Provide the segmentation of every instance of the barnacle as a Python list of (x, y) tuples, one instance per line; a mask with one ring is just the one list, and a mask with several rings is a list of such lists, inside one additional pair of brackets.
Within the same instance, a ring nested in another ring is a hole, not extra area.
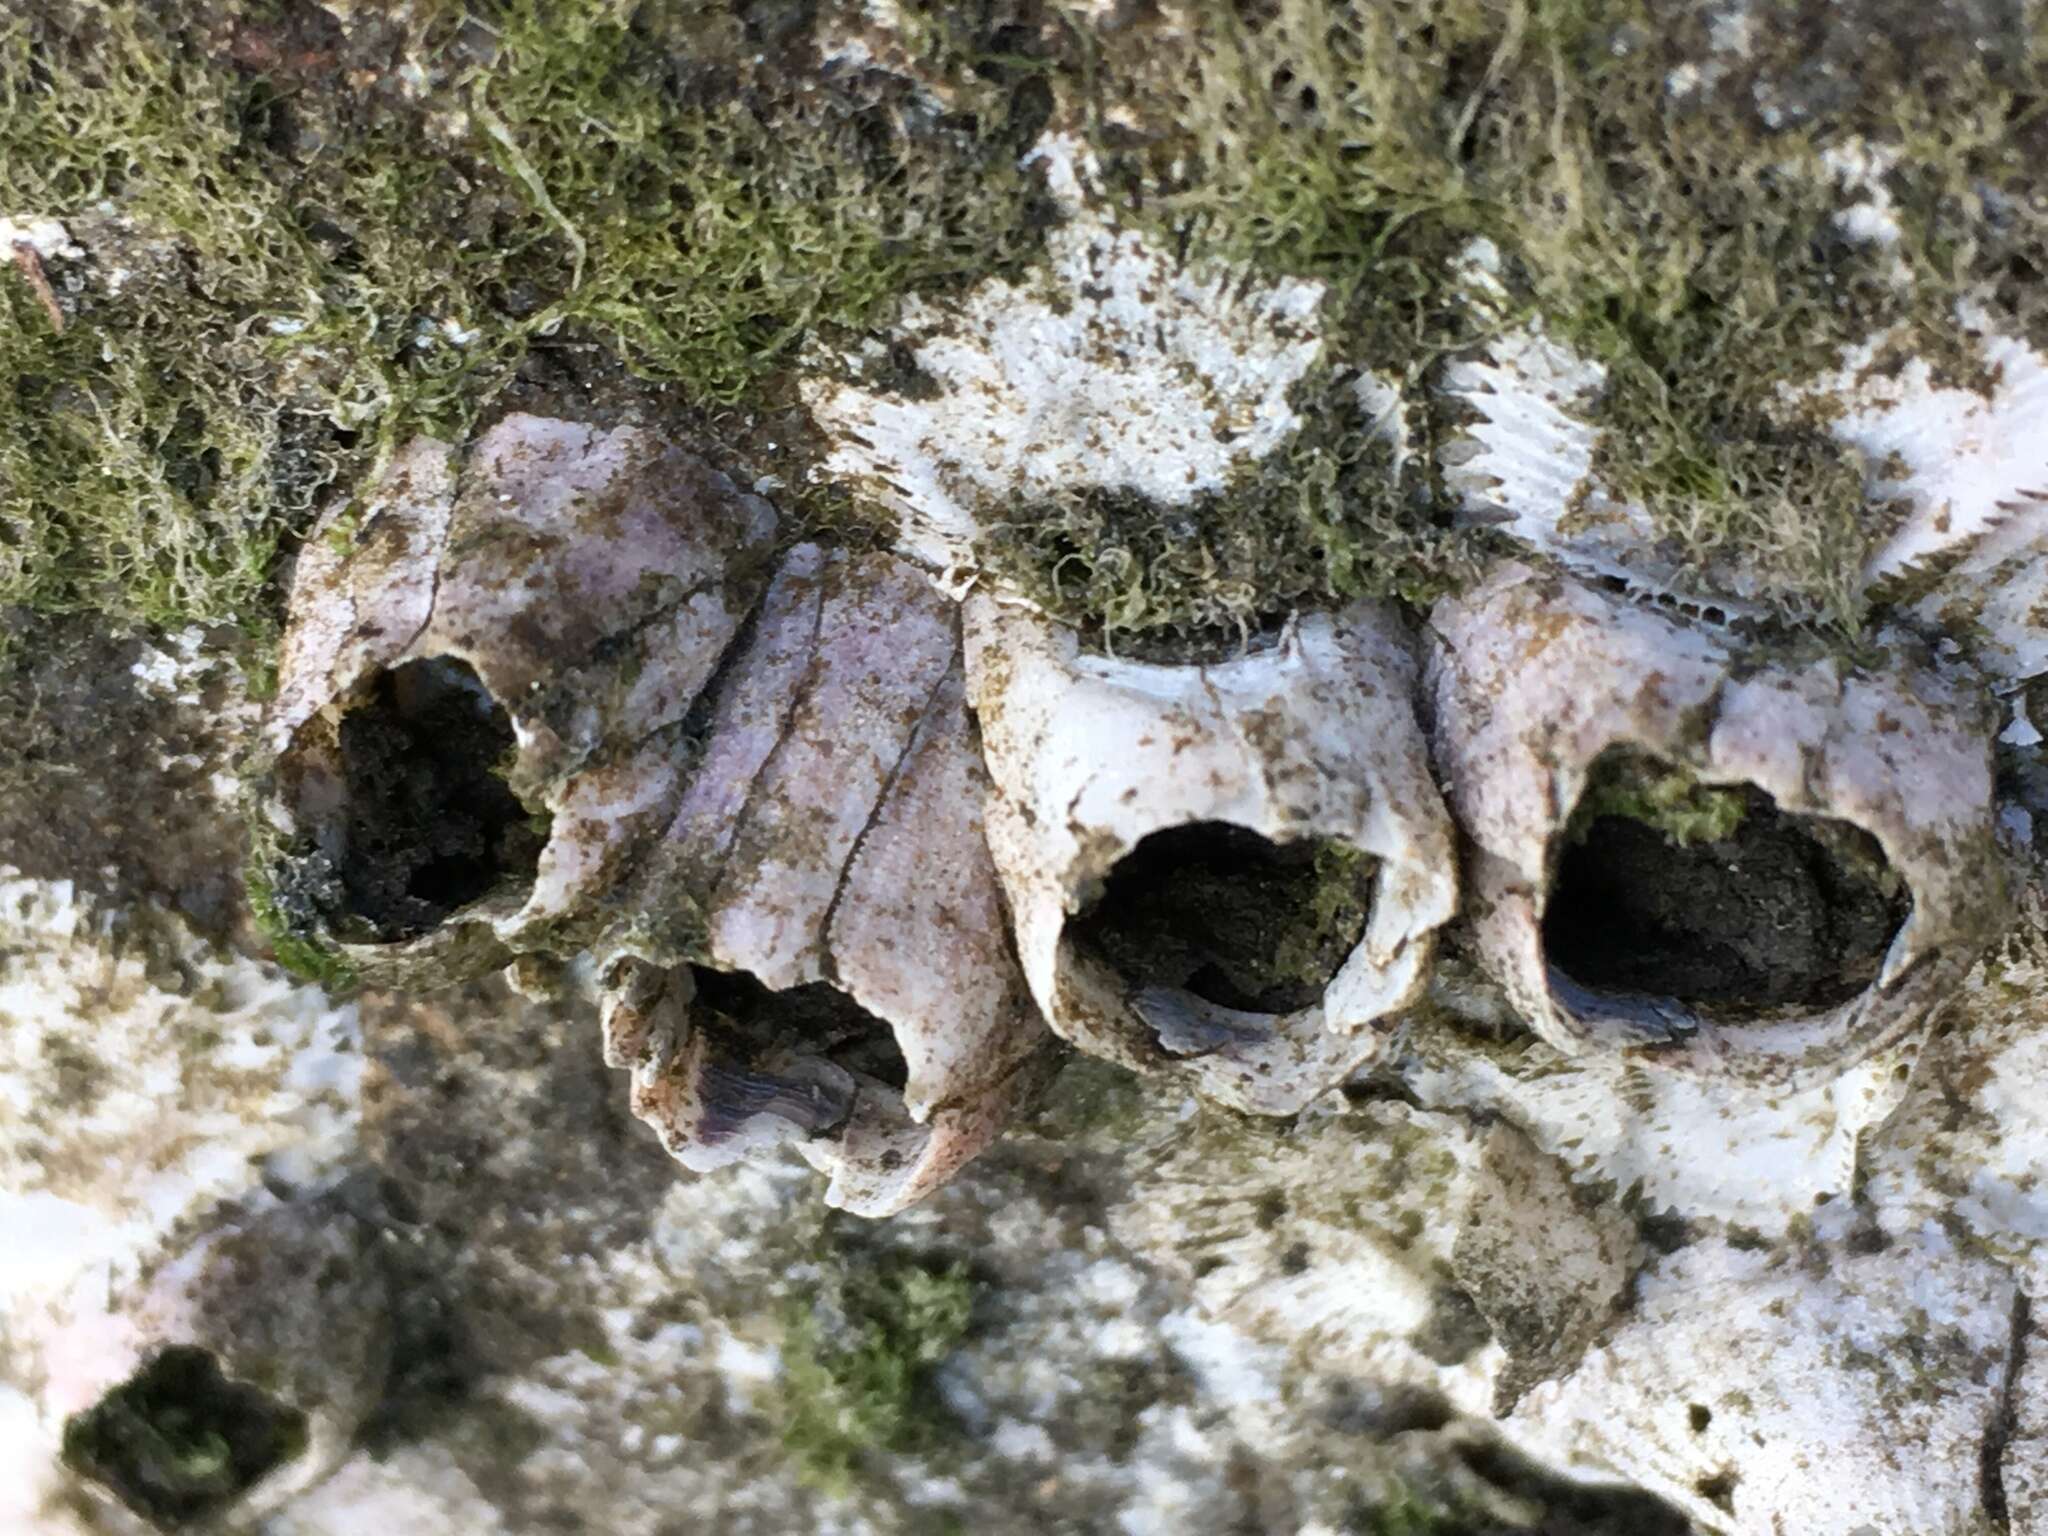
[(361, 507), (337, 506), (309, 538), (297, 572), (275, 706), (268, 723), (267, 821), (280, 851), (268, 874), (275, 902), (304, 934), (336, 945), (363, 974), (446, 980), (485, 970), (580, 916), (678, 795), (676, 743), (685, 717), (758, 594), (776, 518), (770, 508), (695, 457), (635, 428), (603, 432), (572, 423), (513, 415), (483, 436), (458, 469), (453, 449), (427, 439), (406, 447)]
[(1991, 714), (1977, 685), (1895, 641), (1883, 669), (1740, 653), (1725, 635), (1512, 563), (1478, 589), (1436, 608), (1430, 673), (1437, 746), (1458, 818), (1475, 845), (1471, 898), (1479, 952), (1534, 1028), (1561, 1049), (1653, 1048), (1653, 1060), (1788, 1085), (1821, 1079), (1908, 1035), (1945, 1001), (1999, 925), (2000, 879), (1992, 839)]
[(645, 918), (617, 940), (609, 973), (605, 1036), (611, 1061), (634, 1070), (634, 1106), (685, 1165), (705, 1169), (786, 1140), (832, 1177), (831, 1201), (868, 1214), (888, 1214), (921, 1197), (987, 1142), (1032, 1083), (1043, 1033), (1009, 947), (1004, 909), (982, 829), (985, 778), (966, 706), (957, 610), (906, 563), (880, 554), (857, 559), (799, 545), (774, 579), (752, 633), (731, 659), (709, 711), (699, 758), (679, 810), (634, 897)]
[(378, 1260), (377, 1233), (340, 1192), (284, 1200), (258, 1190), (213, 1212), (197, 1234), (169, 1249), (147, 1281), (88, 1305), (48, 1342), (48, 1401), (64, 1417), (63, 1458), (74, 1471), (162, 1529), (175, 1529), (230, 1516), (242, 1521), (279, 1507), (324, 1477), (351, 1451), (359, 1428), (383, 1392), (392, 1349), (389, 1281)]
[(1076, 634), (1014, 604), (978, 597), (967, 604), (968, 674), (994, 784), (988, 835), (1014, 914), (1018, 951), (1037, 1002), (1056, 1031), (1085, 1049), (1138, 1070), (1174, 1074), (1215, 1099), (1256, 1112), (1288, 1114), (1377, 1054), (1383, 1039), (1371, 1026), (1412, 1001), (1424, 984), (1435, 930), (1451, 916), (1456, 896), (1447, 817), (1431, 780), (1411, 706), (1413, 665), (1393, 612), (1370, 604), (1303, 618), (1241, 656), (1210, 664), (1156, 665), (1085, 653)]

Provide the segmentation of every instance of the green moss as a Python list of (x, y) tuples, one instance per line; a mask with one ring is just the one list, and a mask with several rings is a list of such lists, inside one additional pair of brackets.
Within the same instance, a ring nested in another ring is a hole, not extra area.
[[(1082, 26), (1027, 4), (905, 4), (899, 40), (921, 78), (817, 64), (810, 8), (668, 0), (431, 0), (347, 32), (299, 0), (52, 0), (0, 20), (0, 207), (67, 221), (89, 255), (48, 261), (61, 332), (25, 274), (0, 269), (0, 604), (103, 614), (124, 625), (232, 619), (262, 644), (275, 629), (275, 566), (320, 502), (422, 427), (457, 439), (514, 384), (544, 402), (552, 382), (598, 374), (699, 406), (787, 404), (789, 365), (807, 336), (872, 332), (907, 290), (952, 287), (1028, 261), (1043, 207), (1014, 161), (1060, 101), (1090, 116), (1112, 193), (1177, 250), (1325, 282), (1329, 368), (1298, 391), (1308, 426), (1285, 451), (1189, 509), (1161, 509), (1112, 492), (1015, 510), (1004, 558), (1056, 611), (1115, 635), (1227, 636), (1296, 605), (1387, 593), (1423, 598), (1465, 579), (1483, 552), (1427, 466), (1463, 424), (1437, 404), (1409, 410), (1412, 460), (1398, 477), (1341, 368), (1372, 368), (1421, 401), (1436, 364), (1530, 316), (1603, 364), (1601, 488), (1642, 504), (1679, 559), (1713, 566), (1801, 616), (1852, 630), (1865, 614), (1852, 574), (1895, 517), (1816, 415), (1778, 393), (1885, 325), (1961, 384), (1986, 382), (1953, 318), (1958, 297), (1978, 296), (1996, 321), (2048, 346), (2048, 213), (2036, 169), (2048, 147), (2048, 45), (2041, 30), (1980, 39), (1962, 23), (1762, 0), (1748, 12), (1753, 55), (1716, 55), (1703, 12), (1672, 0), (1201, 1), (1176, 25)], [(1889, 251), (1844, 241), (1824, 146), (1860, 135), (1896, 158), (1884, 179), (1903, 229)], [(778, 428), (774, 463), (807, 521), (840, 524), (847, 513)], [(1508, 312), (1470, 302), (1454, 257), (1482, 235), (1503, 251)]]
[[(281, 912), (268, 871), (275, 865), (253, 850), (244, 871), (244, 886), (252, 922), (270, 948), (273, 957), (288, 973), (337, 993), (349, 992), (360, 980), (350, 960), (331, 946), (302, 932)], [(251, 838), (258, 848), (264, 846), (259, 835)]]
[(1145, 648), (1161, 639), (1226, 650), (1290, 607), (1368, 596), (1429, 600), (1476, 572), (1482, 549), (1470, 537), (1435, 527), (1420, 509), (1424, 493), (1415, 465), (1397, 474), (1391, 424), (1368, 413), (1351, 370), (1321, 369), (1297, 386), (1295, 404), (1305, 417), (1302, 429), (1274, 453), (1242, 469), (1229, 485), (1179, 506), (1163, 505), (1131, 490), (1083, 488), (1054, 501), (1019, 503), (991, 522), (989, 552), (998, 569), (1052, 613), (1092, 631), (1109, 649)]
[[(793, 76), (803, 40), (765, 36), (750, 9), (694, 0), (499, 0), (415, 7), (405, 51), (443, 71), (406, 88), (372, 45), (358, 57), (331, 18), (289, 0), (218, 0), (186, 7), (59, 0), (0, 22), (0, 207), (66, 221), (89, 255), (48, 263), (67, 316), (61, 333), (20, 275), (0, 270), (0, 397), (11, 406), (0, 434), (0, 604), (102, 613), (123, 624), (230, 618), (260, 630), (274, 612), (273, 565), (320, 499), (422, 427), (459, 438), (515, 376), (545, 379), (558, 357), (595, 353), (700, 405), (764, 398), (810, 329), (873, 325), (904, 290), (1002, 267), (1029, 249), (1028, 190), (1000, 120), (905, 111), (906, 83)], [(994, 113), (1009, 99), (986, 85), (976, 100)]]
[[(1410, 378), (1492, 328), (1532, 316), (1606, 368), (1596, 480), (1608, 495), (1642, 504), (1674, 555), (1840, 634), (1858, 627), (1867, 607), (1854, 575), (1899, 513), (1865, 491), (1870, 469), (1832, 439), (1820, 414), (1789, 404), (1780, 389), (1837, 365), (1842, 348), (1898, 324), (1901, 343), (1969, 381), (1970, 354), (1953, 319), (1958, 297), (1980, 293), (2001, 320), (2037, 337), (2048, 329), (2038, 276), (2048, 269), (2048, 214), (2033, 167), (2048, 144), (2048, 46), (2040, 35), (1984, 41), (1963, 21), (1766, 4), (1748, 12), (1753, 55), (1716, 55), (1706, 12), (1657, 0), (1543, 0), (1511, 8), (1477, 0), (1411, 0), (1371, 7), (1328, 0), (1275, 0), (1255, 8), (1205, 4), (1171, 44), (1106, 65), (1134, 81), (1147, 136), (1107, 123), (1099, 136), (1135, 211), (1200, 254), (1218, 254), (1331, 283), (1330, 355)], [(1886, 180), (1906, 228), (1894, 249), (1851, 243), (1835, 223), (1847, 195), (1822, 150), (1859, 136), (1899, 156)], [(1502, 250), (1509, 309), (1474, 311), (1451, 257), (1476, 236)], [(1441, 519), (1442, 494), (1405, 508), (1408, 537)], [(1414, 426), (1424, 453), (1460, 427), (1441, 413)], [(1854, 67), (1815, 75), (1814, 57), (1835, 54)], [(1274, 589), (1284, 603), (1309, 586), (1285, 580)], [(1282, 516), (1275, 536), (1310, 550)], [(1364, 564), (1377, 552), (1371, 538), (1350, 541)]]
[(813, 1293), (791, 1308), (784, 1351), (784, 1442), (805, 1482), (839, 1496), (851, 1491), (863, 1455), (874, 1452), (904, 1452), (921, 1448), (931, 1437), (932, 1414), (925, 1404), (931, 1370), (954, 1350), (966, 1332), (974, 1301), (973, 1284), (962, 1267), (932, 1268), (894, 1256), (849, 1269), (835, 1298)]
[(1299, 918), (1284, 934), (1273, 956), (1272, 971), (1278, 977), (1320, 985), (1328, 981), (1330, 956), (1346, 954), (1364, 931), (1370, 915), (1371, 882), (1378, 861), (1352, 845), (1332, 839), (1318, 842)]
[(1744, 787), (1720, 787), (1701, 783), (1688, 769), (1632, 750), (1616, 750), (1603, 754), (1596, 763), (1566, 828), (1568, 842), (1583, 842), (1598, 818), (1617, 817), (1638, 821), (1657, 829), (1672, 843), (1682, 848), (1729, 838), (1747, 815), (1749, 796)]

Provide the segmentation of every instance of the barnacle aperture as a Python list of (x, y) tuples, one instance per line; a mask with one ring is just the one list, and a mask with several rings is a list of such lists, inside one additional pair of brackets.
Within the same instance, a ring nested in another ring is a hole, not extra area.
[(1336, 838), (1310, 838), (1280, 842), (1226, 821), (1202, 821), (1150, 833), (1109, 871), (1100, 896), (1075, 919), (1069, 930), (1073, 943), (1095, 950), (1134, 987), (1156, 986), (1186, 991), (1225, 1008), (1273, 1014), (1313, 1007), (1363, 936), (1371, 909), (1376, 860)]
[(1534, 1029), (1559, 1051), (1643, 1050), (1664, 1066), (1792, 1088), (1826, 1081), (1916, 1033), (1949, 996), (2001, 923), (2002, 885), (1992, 832), (1989, 714), (1979, 683), (1893, 631), (1865, 658), (1751, 648), (1723, 629), (1639, 606), (1597, 589), (1513, 563), (1433, 611), (1430, 681), (1438, 758), (1471, 845), (1472, 918), (1479, 957)]
[(383, 941), (402, 940), (421, 934), (508, 881), (531, 886), (546, 837), (546, 818), (533, 816), (513, 794), (505, 775), (517, 749), (511, 721), (468, 664), (452, 658), (434, 657), (405, 663), (377, 674), (341, 720), (338, 753), (347, 808), (345, 838), (337, 870), (348, 917), (363, 921)]
[[(697, 1019), (720, 1040), (722, 1061), (708, 1070), (716, 1089), (705, 1094), (703, 1140), (716, 1143), (727, 1120), (734, 1127), (754, 1114), (775, 1113), (810, 1134), (830, 1134), (852, 1113), (855, 1083), (845, 1072), (871, 1078), (900, 1091), (907, 1081), (907, 1066), (889, 1025), (830, 982), (814, 982), (776, 991), (749, 974), (692, 966)], [(801, 1078), (782, 1075), (783, 1066), (800, 1056), (826, 1061), (843, 1072), (828, 1079), (815, 1072)]]
[(268, 715), (261, 800), (277, 846), (258, 855), (289, 937), (332, 947), (364, 977), (403, 984), (446, 983), (482, 972), (523, 951), (573, 952), (600, 918), (604, 902), (676, 808), (685, 721), (766, 585), (776, 514), (688, 450), (642, 427), (599, 428), (512, 414), (463, 451), (422, 438), (406, 446), (364, 494), (331, 507), (298, 554), (276, 698)]
[(160, 1349), (131, 1376), (65, 1425), (62, 1458), (73, 1471), (107, 1488), (129, 1508), (162, 1529), (177, 1529), (222, 1513), (270, 1472), (304, 1452), (308, 1438), (306, 1415), (251, 1385), (227, 1378), (214, 1354), (187, 1344)]
[(1051, 1028), (1084, 1050), (1138, 1071), (1178, 1076), (1205, 1095), (1251, 1113), (1292, 1114), (1379, 1052), (1388, 1032), (1371, 1026), (1410, 1003), (1423, 985), (1436, 933), (1456, 904), (1449, 822), (1429, 770), (1412, 703), (1414, 661), (1399, 616), (1373, 604), (1299, 618), (1227, 658), (1179, 663), (1090, 654), (1073, 631), (1017, 605), (978, 596), (965, 606), (969, 680), (990, 772), (989, 846), (1007, 891), (1023, 972)]
[(789, 552), (706, 699), (680, 805), (642, 875), (605, 966), (607, 1059), (633, 1072), (633, 1107), (684, 1165), (702, 1171), (787, 1142), (833, 1179), (827, 1200), (863, 1214), (887, 1215), (922, 1197), (991, 1139), (1032, 1083), (1044, 1036), (1008, 939), (1004, 906), (982, 826), (987, 782), (966, 700), (957, 609), (916, 568), (887, 556), (853, 557), (802, 544)]
[(1870, 833), (1838, 819), (1785, 813), (1768, 793), (1751, 785), (1706, 785), (1676, 766), (1631, 748), (1602, 754), (1562, 838), (1544, 919), (1543, 941), (1550, 963), (1574, 983), (1591, 990), (1664, 995), (1727, 1019), (1789, 1007), (1832, 1009), (1871, 986), (1911, 905), (1903, 883)]

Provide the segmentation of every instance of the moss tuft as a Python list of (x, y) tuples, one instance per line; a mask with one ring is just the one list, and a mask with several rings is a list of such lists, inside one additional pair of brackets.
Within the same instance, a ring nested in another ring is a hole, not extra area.
[[(273, 566), (320, 500), (418, 429), (459, 439), (509, 384), (593, 351), (700, 406), (766, 398), (809, 329), (872, 326), (904, 290), (999, 269), (1031, 248), (1030, 189), (1008, 140), (1019, 97), (982, 81), (971, 112), (914, 111), (906, 81), (853, 70), (821, 81), (803, 35), (714, 0), (445, 0), (348, 32), (300, 0), (208, 0), (183, 7), (59, 0), (0, 21), (0, 208), (64, 221), (87, 255), (43, 264), (66, 323), (56, 326), (33, 282), (0, 269), (0, 397), (12, 405), (0, 436), (0, 604), (104, 614), (121, 625), (231, 619), (259, 632), (274, 616)], [(931, 67), (971, 75), (970, 61), (945, 53)]]
[(1109, 649), (1163, 650), (1168, 654), (1232, 648), (1294, 608), (1369, 596), (1428, 601), (1476, 573), (1483, 553), (1476, 539), (1435, 525), (1423, 509), (1426, 495), (1416, 460), (1397, 463), (1394, 424), (1368, 405), (1356, 371), (1324, 368), (1297, 386), (1295, 402), (1305, 424), (1282, 448), (1243, 469), (1225, 488), (1170, 507), (1129, 490), (1089, 488), (1055, 501), (1019, 504), (991, 525), (990, 556), (1004, 574), (1052, 614), (1091, 632)]
[[(332, 946), (309, 936), (281, 910), (267, 870), (272, 866), (254, 849), (244, 870), (244, 887), (252, 921), (279, 965), (295, 977), (321, 985), (331, 993), (342, 994), (353, 990), (360, 980), (352, 963)], [(257, 850), (264, 846), (259, 831), (251, 840)]]
[(1744, 786), (1718, 787), (1701, 783), (1688, 769), (1630, 749), (1608, 751), (1597, 760), (1566, 827), (1565, 841), (1569, 844), (1584, 843), (1596, 820), (1615, 816), (1650, 826), (1679, 848), (1726, 840), (1744, 822), (1750, 799)]
[(812, 1294), (790, 1312), (784, 1353), (785, 1444), (805, 1482), (836, 1496), (851, 1492), (863, 1456), (871, 1452), (900, 1453), (919, 1449), (931, 1438), (930, 1373), (964, 1338), (973, 1308), (975, 1288), (962, 1267), (933, 1268), (895, 1256), (849, 1271), (836, 1298)]

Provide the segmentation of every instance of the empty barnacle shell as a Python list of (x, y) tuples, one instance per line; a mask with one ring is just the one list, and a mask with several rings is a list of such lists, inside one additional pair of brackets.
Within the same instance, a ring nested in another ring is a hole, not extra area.
[(638, 840), (659, 831), (679, 792), (676, 746), (684, 718), (757, 598), (776, 521), (772, 510), (696, 457), (646, 432), (511, 415), (483, 436), (459, 468), (449, 446), (421, 439), (401, 452), (360, 509), (336, 508), (309, 537), (294, 583), (277, 700), (266, 729), (269, 815), (282, 849), (269, 874), (281, 914), (340, 947), (362, 972), (396, 978), (476, 973), (582, 913)]
[(321, 1480), (345, 1458), (387, 1386), (393, 1339), (390, 1282), (380, 1258), (378, 1218), (346, 1184), (328, 1193), (284, 1200), (259, 1189), (224, 1207), (131, 1290), (94, 1296), (48, 1343), (42, 1363), (44, 1404), (63, 1420), (63, 1461), (81, 1482), (163, 1530), (253, 1521)]
[(1435, 930), (1451, 916), (1457, 895), (1449, 825), (1412, 711), (1412, 657), (1392, 611), (1372, 604), (1303, 618), (1240, 657), (1209, 665), (1153, 665), (1084, 652), (1077, 634), (1019, 606), (977, 597), (966, 605), (968, 676), (993, 780), (988, 839), (1011, 902), (1020, 961), (1052, 1028), (1082, 1048), (1137, 1070), (1176, 1074), (1213, 1099), (1257, 1113), (1290, 1114), (1378, 1052), (1382, 1038), (1367, 1026), (1407, 1005), (1423, 986)]
[(608, 1059), (633, 1071), (633, 1106), (686, 1166), (708, 1169), (787, 1140), (833, 1179), (827, 1200), (863, 1214), (888, 1214), (921, 1198), (990, 1140), (1031, 1083), (1045, 1037), (1009, 945), (1005, 910), (982, 830), (986, 781), (965, 699), (957, 609), (905, 561), (798, 547), (787, 558), (711, 700), (699, 755), (678, 811), (633, 898), (642, 914), (608, 944), (606, 1031)]
[(1738, 655), (1724, 636), (1512, 563), (1475, 590), (1437, 605), (1430, 670), (1438, 753), (1455, 813), (1476, 847), (1469, 883), (1480, 955), (1539, 1034), (1561, 1049), (1655, 1047), (1652, 1060), (1792, 1086), (1823, 1080), (1907, 1035), (1944, 1001), (1998, 925), (2000, 880), (1994, 847), (1989, 715), (1981, 689), (1896, 645), (1883, 672), (1820, 659)]

